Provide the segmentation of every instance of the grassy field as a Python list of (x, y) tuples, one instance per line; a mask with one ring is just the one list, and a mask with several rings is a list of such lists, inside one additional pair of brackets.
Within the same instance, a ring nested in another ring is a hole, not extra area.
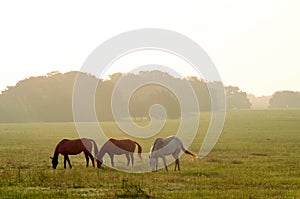
[[(53, 155), (53, 151), (57, 142), (63, 138), (74, 138), (78, 137), (73, 123), (0, 124), (0, 198), (120, 198), (252, 198), (300, 198), (300, 110), (268, 110), (266, 111), (236, 111), (228, 112), (223, 132), (216, 146), (208, 156), (202, 159), (194, 159), (184, 155), (180, 158), (182, 171), (178, 172), (173, 171), (174, 165), (170, 165), (168, 173), (163, 170), (155, 173), (143, 173), (139, 174), (125, 173), (106, 167), (99, 169), (90, 167), (86, 168), (83, 154), (70, 157), (73, 166), (72, 170), (63, 168), (61, 156), (59, 165), (56, 171), (52, 169), (49, 157)], [(189, 149), (195, 152), (199, 151), (204, 133), (209, 121), (209, 114), (202, 114), (199, 134)], [(110, 137), (125, 137), (113, 123), (107, 122), (101, 125)], [(175, 134), (179, 122), (169, 120), (160, 136)], [(139, 140), (144, 147), (145, 151), (149, 150), (151, 143)]]

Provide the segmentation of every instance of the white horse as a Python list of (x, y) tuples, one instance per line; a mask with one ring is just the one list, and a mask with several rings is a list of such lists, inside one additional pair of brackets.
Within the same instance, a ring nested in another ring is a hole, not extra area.
[(180, 170), (179, 159), (179, 155), (182, 149), (184, 153), (185, 153), (194, 157), (196, 157), (197, 156), (193, 153), (189, 151), (184, 148), (182, 143), (177, 137), (173, 136), (170, 137), (164, 138), (157, 138), (153, 144), (151, 149), (150, 152), (149, 159), (150, 157), (150, 166), (152, 171), (157, 171), (158, 165), (158, 159), (159, 157), (163, 159), (163, 161), (166, 171), (168, 171), (167, 165), (166, 162), (166, 155), (172, 155), (176, 161), (175, 162), (175, 166), (174, 171), (176, 171), (177, 166), (179, 171)]

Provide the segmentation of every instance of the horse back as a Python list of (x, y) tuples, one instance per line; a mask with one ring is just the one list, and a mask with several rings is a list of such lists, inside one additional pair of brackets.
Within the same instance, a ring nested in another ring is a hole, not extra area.
[(154, 143), (152, 147), (151, 152), (160, 153), (158, 154), (164, 155), (168, 155), (173, 153), (176, 151), (180, 151), (182, 144), (180, 140), (176, 137), (174, 136), (170, 136), (172, 137), (162, 138), (157, 138)]
[(88, 139), (77, 139), (73, 140), (63, 139), (64, 140), (60, 141), (56, 148), (56, 152), (60, 153), (64, 155), (75, 155), (80, 153), (84, 151), (85, 152), (91, 150), (92, 146), (90, 142), (88, 142)]
[(132, 152), (134, 152), (135, 148), (136, 147), (135, 142), (129, 139), (118, 140), (114, 139), (110, 138), (112, 139), (109, 139), (109, 142), (113, 143), (114, 145), (115, 146), (125, 151)]

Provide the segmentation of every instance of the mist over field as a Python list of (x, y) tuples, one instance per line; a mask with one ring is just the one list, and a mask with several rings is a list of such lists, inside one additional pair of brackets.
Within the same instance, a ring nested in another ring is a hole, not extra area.
[[(60, 72), (52, 72), (45, 76), (30, 77), (20, 81), (14, 86), (7, 87), (0, 96), (0, 122), (69, 122), (73, 121), (72, 108), (72, 95), (74, 83), (78, 72), (58, 73)], [(129, 73), (117, 73), (110, 75), (109, 79), (98, 79), (94, 76), (82, 73), (88, 82), (95, 82), (98, 86), (95, 92), (95, 102), (97, 115), (100, 121), (113, 121), (111, 106), (111, 96), (114, 88), (119, 79), (124, 78), (129, 80), (129, 84), (133, 84), (141, 79), (147, 80), (149, 78), (154, 77), (157, 79), (163, 79), (175, 85), (186, 81), (191, 85), (197, 97), (200, 111), (210, 111), (211, 107), (210, 94), (207, 88), (207, 84), (220, 84), (220, 82), (208, 82), (197, 77), (186, 77), (185, 79), (175, 78), (167, 73), (156, 70), (157, 71), (142, 71), (137, 74)], [(295, 109), (300, 108), (300, 93), (291, 91), (279, 91), (270, 96), (256, 97), (241, 90), (236, 86), (225, 86), (227, 105), (227, 110), (256, 109)], [(136, 118), (147, 118), (149, 109), (154, 104), (161, 104), (166, 109), (168, 118), (175, 119), (180, 117), (180, 113), (179, 104), (174, 93), (162, 86), (155, 84), (149, 84), (138, 89), (132, 96), (130, 100), (130, 112), (132, 117)], [(189, 110), (191, 114), (195, 111)]]

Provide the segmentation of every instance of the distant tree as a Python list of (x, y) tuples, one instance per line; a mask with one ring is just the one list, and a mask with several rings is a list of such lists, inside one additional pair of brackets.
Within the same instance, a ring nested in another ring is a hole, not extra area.
[(252, 94), (248, 94), (247, 96), (251, 104), (251, 109), (257, 109), (255, 110), (262, 109), (267, 109), (269, 106), (269, 101), (271, 97), (272, 96), (262, 96), (256, 97), (256, 96)]
[(237, 109), (250, 109), (251, 107), (251, 105), (249, 99), (248, 100), (246, 92), (241, 91), (238, 87), (237, 87), (230, 86), (225, 88), (226, 92), (227, 108), (228, 110)]
[(98, 86), (96, 90), (95, 101), (95, 105), (97, 116), (99, 121), (112, 121), (113, 119), (113, 117), (111, 107), (111, 98), (114, 86), (114, 83), (111, 81), (105, 81), (103, 80), (98, 82)]
[(194, 90), (195, 93), (197, 97), (198, 103), (201, 112), (202, 111), (210, 111), (211, 109), (211, 101), (209, 92), (206, 84), (205, 81), (197, 77), (186, 77), (187, 80)]
[[(68, 121), (73, 121), (72, 108), (72, 94), (74, 82), (77, 72), (71, 72), (63, 74), (55, 72), (47, 75), (48, 76), (31, 77), (18, 82), (15, 87), (8, 87), (0, 96), (0, 103), (1, 107), (0, 118), (0, 122), (37, 122)], [(92, 77), (87, 75), (87, 78), (93, 79)]]
[(275, 93), (274, 93), (271, 98), (269, 102), (270, 105), (269, 108), (288, 108), (286, 109), (300, 108), (300, 92), (286, 91), (279, 91)]
[(162, 86), (154, 84), (150, 84), (142, 87), (135, 92), (131, 97), (130, 104), (130, 112), (131, 114), (135, 119), (139, 117), (147, 118), (149, 117), (149, 113), (151, 106), (155, 104), (159, 104), (163, 106), (165, 108), (167, 115), (168, 118), (178, 118), (180, 115), (180, 111), (179, 104), (176, 97), (172, 94), (169, 90)]

